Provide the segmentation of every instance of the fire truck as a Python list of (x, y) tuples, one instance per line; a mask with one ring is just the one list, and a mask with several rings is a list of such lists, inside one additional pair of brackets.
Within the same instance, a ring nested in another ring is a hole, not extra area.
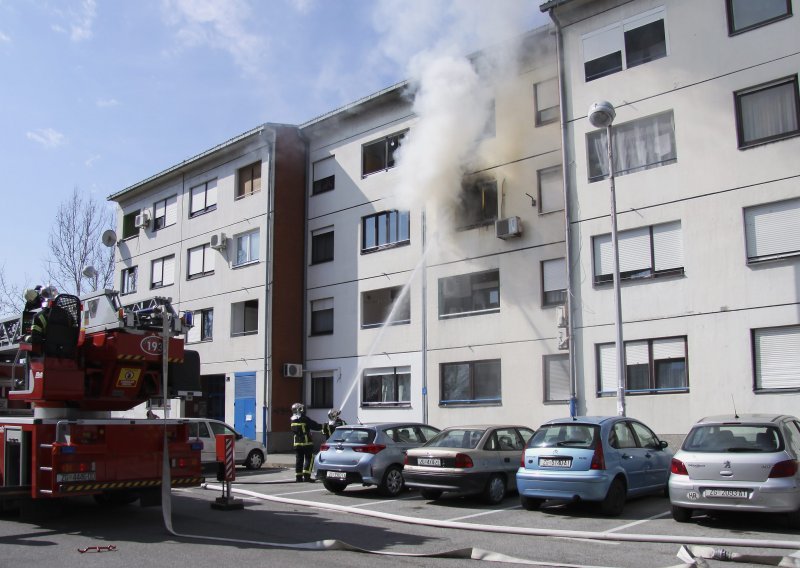
[[(197, 352), (185, 349), (181, 336), (191, 325), (191, 314), (177, 315), (168, 298), (156, 298), (123, 308), (117, 291), (101, 290), (81, 298), (63, 293), (45, 300), (41, 309), (23, 310), (22, 317), (0, 321), (0, 508), (12, 508), (21, 503), (92, 494), (98, 502), (127, 503), (140, 499), (142, 505), (160, 504), (163, 479), (169, 479), (172, 487), (191, 487), (201, 484), (200, 443), (189, 440), (188, 423), (179, 419), (112, 418), (112, 412), (129, 410), (145, 403), (159, 403), (166, 410), (169, 399), (199, 395), (200, 360)], [(169, 463), (169, 476), (165, 477), (163, 463)]]

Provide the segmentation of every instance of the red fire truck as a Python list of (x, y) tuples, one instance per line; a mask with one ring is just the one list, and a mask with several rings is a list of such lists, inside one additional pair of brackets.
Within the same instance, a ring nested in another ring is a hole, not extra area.
[(179, 419), (149, 419), (111, 418), (112, 411), (126, 411), (146, 402), (157, 401), (165, 408), (169, 399), (199, 393), (199, 354), (186, 349), (180, 336), (191, 324), (190, 315), (178, 316), (168, 298), (157, 298), (124, 308), (116, 291), (102, 290), (82, 298), (63, 294), (47, 299), (42, 310), (46, 316), (37, 320), (40, 310), (23, 311), (22, 317), (0, 323), (0, 508), (15, 506), (21, 501), (55, 499), (68, 496), (93, 495), (100, 502), (131, 502), (139, 498), (143, 505), (160, 503), (164, 450), (168, 452), (171, 487), (197, 486), (201, 481), (200, 443), (189, 441), (187, 423)]

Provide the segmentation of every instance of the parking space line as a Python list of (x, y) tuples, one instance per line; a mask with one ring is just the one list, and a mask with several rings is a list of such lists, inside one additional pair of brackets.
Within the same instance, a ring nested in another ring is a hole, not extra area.
[(643, 519), (636, 521), (615, 528), (602, 531), (606, 534), (617, 532), (635, 526), (645, 523), (652, 520), (670, 515), (670, 511), (668, 511)]
[(404, 500), (416, 499), (418, 496), (411, 496), (407, 497), (404, 497), (386, 500), (376, 501), (372, 502), (368, 502), (357, 505), (351, 505), (351, 507), (356, 508), (361, 507), (365, 507), (387, 503), (392, 503), (397, 501)]
[(495, 513), (507, 511), (517, 509), (521, 509), (521, 505), (516, 505), (511, 507), (500, 509), (485, 511), (479, 513), (448, 519), (448, 521), (458, 521), (471, 518), (487, 515)]

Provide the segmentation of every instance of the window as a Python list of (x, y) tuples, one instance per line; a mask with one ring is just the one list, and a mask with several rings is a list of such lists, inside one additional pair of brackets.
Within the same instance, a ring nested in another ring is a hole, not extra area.
[[(667, 223), (618, 232), (618, 247), (620, 279), (637, 279), (668, 275), (680, 275), (684, 274), (682, 234), (680, 221)], [(610, 234), (593, 237), (594, 285), (613, 282), (613, 248)]]
[[(385, 324), (405, 324), (410, 323), (410, 305), (409, 294), (402, 294), (403, 288), (398, 286), (389, 288), (367, 291), (361, 294), (362, 321), (361, 328), (379, 327)], [(395, 305), (401, 295), (402, 299), (399, 304)]]
[(233, 265), (238, 266), (250, 263), (257, 262), (259, 258), (259, 244), (260, 238), (258, 229), (235, 237), (236, 249), (236, 256)]
[(333, 227), (327, 227), (325, 228), (312, 231), (311, 246), (311, 265), (334, 260), (334, 232)]
[(558, 82), (556, 77), (542, 82), (534, 84), (535, 118), (535, 125), (540, 126), (554, 122), (559, 120), (559, 114), (560, 110)]
[(499, 270), (493, 270), (487, 272), (466, 274), (439, 279), (439, 315), (440, 319), (465, 315), (475, 315), (499, 312), (500, 308), (499, 297)]
[(488, 139), (496, 137), (496, 100), (493, 98), (489, 103), (487, 107), (487, 119), (482, 133), (479, 139)]
[(800, 254), (800, 198), (748, 207), (744, 211), (745, 231), (748, 263), (753, 263), (784, 258)]
[(537, 171), (538, 185), (538, 200), (539, 212), (541, 214), (564, 210), (563, 179), (562, 167), (560, 165), (544, 169)]
[(390, 367), (384, 368), (369, 369), (364, 372), (363, 381), (362, 406), (410, 406), (410, 367)]
[(798, 77), (796, 75), (740, 91), (734, 93), (736, 111), (738, 144), (740, 149), (800, 135), (800, 95), (798, 91)]
[(232, 304), (231, 315), (231, 337), (246, 335), (250, 335), (258, 333), (258, 319), (259, 303), (257, 299), (255, 300), (249, 300)]
[(582, 38), (584, 61), (585, 80), (588, 82), (623, 70), (665, 57), (667, 53), (667, 47), (663, 7), (634, 17), (586, 35)]
[(120, 294), (123, 295), (134, 293), (136, 292), (137, 283), (138, 267), (135, 266), (121, 270), (121, 279)]
[(568, 354), (560, 354), (556, 355), (547, 355), (543, 357), (544, 373), (544, 402), (568, 402), (571, 397), (569, 366), (569, 358)]
[(236, 199), (244, 198), (260, 191), (261, 189), (261, 162), (259, 161), (239, 169), (237, 173), (237, 180)]
[(332, 334), (334, 330), (334, 307), (333, 298), (324, 298), (326, 299), (315, 300), (311, 301), (311, 336), (318, 335)]
[(729, 34), (733, 35), (746, 31), (792, 16), (791, 0), (760, 0), (756, 1), (750, 0), (726, 0)]
[(401, 145), (406, 132), (391, 135), (379, 140), (371, 142), (362, 146), (362, 177), (380, 171), (384, 171), (394, 167), (395, 163), (394, 154)]
[(362, 218), (362, 253), (366, 253), (393, 247), (410, 244), (410, 212), (404, 211), (391, 210), (368, 216)]
[(217, 206), (217, 180), (212, 180), (190, 188), (190, 208), (189, 217), (192, 218), (206, 213), (215, 210)]
[(331, 191), (335, 188), (335, 158), (332, 156), (313, 163), (313, 174), (312, 195), (315, 195), (326, 192)]
[(542, 305), (546, 307), (562, 305), (566, 304), (567, 286), (567, 276), (566, 263), (563, 257), (558, 259), (547, 260), (542, 262)]
[(188, 249), (188, 279), (192, 279), (213, 274), (214, 270), (214, 252), (208, 243), (203, 245)]
[(794, 325), (783, 327), (753, 329), (752, 336), (754, 359), (755, 391), (791, 390), (800, 388), (800, 326)]
[(333, 407), (333, 388), (334, 384), (333, 377), (328, 373), (312, 373), (310, 386), (311, 390), (310, 403), (310, 408), (324, 408), (329, 409)]
[(123, 219), (122, 232), (122, 239), (126, 239), (134, 236), (138, 236), (138, 229), (135, 224), (136, 217), (140, 214), (140, 210), (137, 210), (130, 213), (124, 215)]
[(167, 286), (174, 284), (175, 260), (175, 255), (171, 255), (165, 257), (153, 260), (151, 266), (151, 289)]
[[(674, 130), (673, 111), (666, 112), (619, 124), (612, 127), (615, 177), (675, 163), (677, 159)], [(587, 146), (589, 174), (589, 182), (599, 181), (608, 177), (608, 161), (606, 128), (587, 133)]]
[(194, 325), (188, 332), (186, 338), (187, 343), (206, 341), (211, 341), (213, 338), (213, 309), (202, 309), (193, 311)]
[(440, 365), (441, 381), (441, 396), (440, 405), (485, 404), (496, 404), (501, 402), (501, 370), (500, 359), (457, 363), (445, 363)]
[(173, 225), (177, 222), (177, 196), (172, 196), (168, 198), (154, 203), (154, 219), (153, 230), (156, 231), (165, 227)]
[[(688, 373), (686, 363), (686, 337), (666, 338), (624, 342), (624, 348), (626, 383), (624, 392), (632, 394), (647, 394), (688, 391)], [(597, 356), (599, 375), (598, 391), (601, 396), (615, 394), (617, 389), (616, 352), (614, 343), (597, 345)]]
[(495, 180), (466, 180), (462, 185), (461, 199), (458, 217), (459, 228), (464, 229), (493, 224), (498, 216), (498, 207), (497, 184)]

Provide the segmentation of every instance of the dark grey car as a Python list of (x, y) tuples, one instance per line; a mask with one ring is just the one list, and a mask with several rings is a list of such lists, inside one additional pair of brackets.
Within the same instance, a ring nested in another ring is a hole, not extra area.
[(403, 490), (404, 482), (402, 470), (406, 451), (424, 444), (440, 431), (436, 428), (422, 423), (393, 422), (387, 423), (339, 426), (326, 443), (322, 445), (315, 462), (316, 479), (321, 480), (326, 488), (333, 493), (341, 493), (349, 484), (358, 484), (366, 486), (377, 485), (382, 495), (395, 496)]

